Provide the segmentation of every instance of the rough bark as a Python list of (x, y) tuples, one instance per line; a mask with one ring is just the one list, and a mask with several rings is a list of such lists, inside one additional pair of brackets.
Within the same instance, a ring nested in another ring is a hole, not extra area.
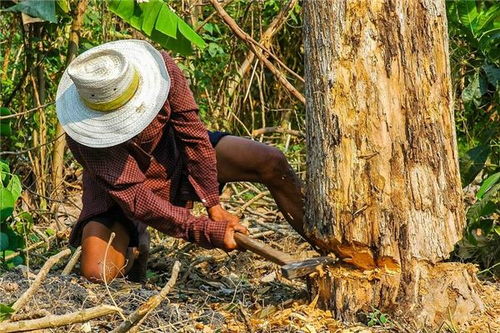
[[(472, 280), (470, 271), (461, 266), (437, 263), (447, 258), (462, 234), (464, 219), (454, 124), (448, 55), (447, 26), (444, 0), (353, 0), (309, 0), (304, 2), (304, 32), (307, 115), (308, 181), (306, 211), (306, 232), (324, 252), (333, 252), (359, 268), (350, 269), (355, 276), (360, 269), (377, 271), (377, 277), (338, 277), (340, 271), (333, 270), (321, 278), (311, 281), (311, 290), (320, 292), (320, 304), (333, 309), (339, 319), (353, 319), (359, 310), (370, 310), (371, 306), (389, 310), (406, 309), (417, 324), (440, 322), (442, 306), (432, 314), (424, 309), (423, 288), (434, 289), (448, 277), (444, 296), (452, 312), (460, 313), (456, 293), (462, 286), (467, 292), (462, 296), (473, 309), (483, 307), (467, 283)], [(439, 293), (431, 293), (428, 297), (444, 297)]]

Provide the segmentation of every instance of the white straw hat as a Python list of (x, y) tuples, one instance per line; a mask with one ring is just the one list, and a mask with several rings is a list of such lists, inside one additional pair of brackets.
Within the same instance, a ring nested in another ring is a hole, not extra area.
[(148, 42), (140, 40), (121, 40), (103, 44), (86, 51), (73, 60), (64, 73), (58, 87), (56, 101), (56, 109), (58, 118), (67, 134), (77, 142), (86, 146), (100, 148), (113, 146), (124, 142), (142, 132), (151, 122), (162, 108), (167, 98), (170, 86), (170, 79), (162, 55)]

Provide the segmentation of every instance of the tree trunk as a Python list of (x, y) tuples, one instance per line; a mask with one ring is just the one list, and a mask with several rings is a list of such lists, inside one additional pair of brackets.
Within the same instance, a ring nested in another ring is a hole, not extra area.
[(306, 232), (324, 252), (333, 252), (356, 267), (348, 265), (327, 271), (325, 275), (310, 280), (311, 292), (319, 294), (319, 304), (332, 310), (338, 319), (353, 320), (360, 311), (370, 312), (374, 307), (408, 319), (415, 325), (435, 325), (447, 319), (464, 320), (471, 311), (483, 307), (474, 290), (473, 268), (455, 263), (439, 263), (447, 258), (462, 235), (464, 216), (454, 125), (448, 56), (447, 24), (444, 0), (305, 0), (304, 5), (304, 33), (307, 116), (308, 181), (306, 209)]

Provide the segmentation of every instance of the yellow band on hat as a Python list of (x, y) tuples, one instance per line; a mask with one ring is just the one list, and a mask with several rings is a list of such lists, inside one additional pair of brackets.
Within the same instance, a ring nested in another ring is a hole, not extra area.
[(134, 75), (130, 84), (128, 88), (119, 96), (113, 100), (107, 102), (101, 103), (94, 103), (82, 98), (83, 101), (86, 106), (94, 110), (99, 111), (105, 112), (114, 110), (124, 105), (132, 98), (136, 91), (139, 85), (139, 76), (137, 72), (138, 71), (134, 71)]

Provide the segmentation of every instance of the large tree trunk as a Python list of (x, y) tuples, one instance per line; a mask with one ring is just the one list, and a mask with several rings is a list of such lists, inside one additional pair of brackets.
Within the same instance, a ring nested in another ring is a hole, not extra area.
[(448, 56), (447, 26), (444, 0), (305, 0), (304, 5), (304, 28), (306, 68), (308, 174), (306, 232), (324, 252), (333, 252), (355, 265), (357, 269), (347, 267), (331, 269), (327, 274), (310, 281), (312, 291), (319, 294), (320, 304), (333, 310), (339, 319), (354, 319), (359, 310), (370, 311), (372, 306), (400, 316), (403, 312), (417, 324), (435, 324), (451, 316), (458, 321), (466, 318), (465, 314), (483, 306), (473, 291), (473, 268), (451, 263), (438, 263), (447, 258), (462, 234), (464, 219), (454, 125)]

